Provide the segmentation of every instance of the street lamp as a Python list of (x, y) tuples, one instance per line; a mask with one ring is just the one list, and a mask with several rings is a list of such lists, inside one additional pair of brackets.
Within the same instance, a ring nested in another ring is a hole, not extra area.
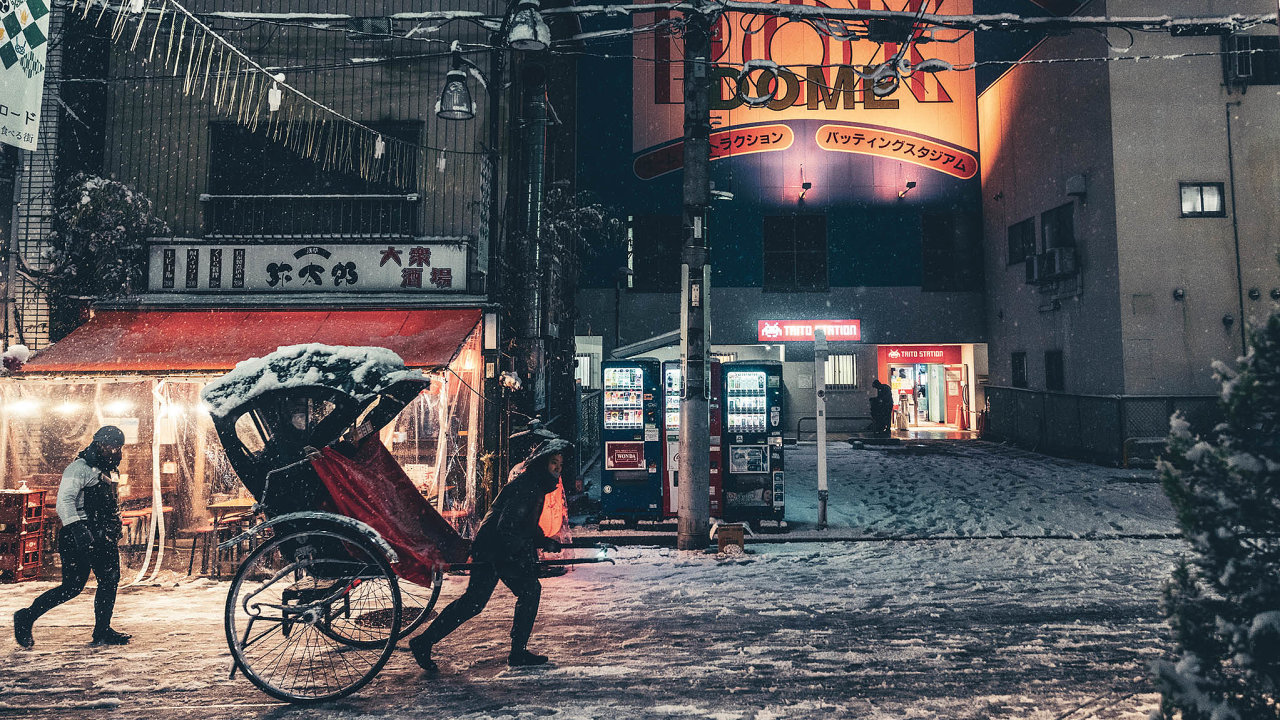
[(545, 50), (549, 47), (551, 38), (549, 28), (539, 12), (540, 5), (539, 0), (519, 0), (509, 26), (507, 36), (507, 43), (510, 48), (519, 51), (536, 52)]
[(451, 48), (452, 66), (446, 76), (445, 84), (435, 109), (438, 118), (446, 120), (469, 120), (474, 118), (476, 107), (467, 85), (468, 67), (482, 83), (487, 85), (483, 75), (477, 66), (462, 55), (460, 44), (455, 40)]

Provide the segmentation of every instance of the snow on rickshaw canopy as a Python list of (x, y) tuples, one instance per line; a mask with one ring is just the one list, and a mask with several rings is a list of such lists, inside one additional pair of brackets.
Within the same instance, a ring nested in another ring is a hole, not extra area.
[(212, 415), (220, 417), (264, 393), (277, 389), (317, 385), (332, 388), (358, 398), (366, 398), (381, 392), (395, 383), (407, 380), (428, 380), (420, 371), (407, 369), (399, 355), (389, 349), (376, 347), (334, 346), (319, 344), (304, 344), (281, 347), (264, 357), (248, 359), (237, 364), (233, 370), (207, 384), (200, 392)]

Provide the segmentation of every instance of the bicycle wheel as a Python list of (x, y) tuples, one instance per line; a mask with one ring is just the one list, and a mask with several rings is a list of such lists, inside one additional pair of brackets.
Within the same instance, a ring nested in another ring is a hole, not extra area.
[(403, 622), (398, 637), (403, 638), (411, 634), (435, 614), (434, 608), (438, 600), (444, 578), (443, 573), (438, 571), (434, 574), (430, 588), (401, 580), (399, 584), (403, 609)]
[[(394, 650), (400, 627), (402, 608), (397, 580), (381, 550), (368, 540), (340, 527), (292, 531), (275, 537), (253, 551), (238, 569), (229, 591), (225, 612), (225, 630), (232, 657), (249, 680), (270, 696), (289, 702), (300, 703), (330, 700), (350, 694), (370, 681), (383, 667)], [(369, 623), (361, 620), (370, 615), (387, 616), (387, 622)]]

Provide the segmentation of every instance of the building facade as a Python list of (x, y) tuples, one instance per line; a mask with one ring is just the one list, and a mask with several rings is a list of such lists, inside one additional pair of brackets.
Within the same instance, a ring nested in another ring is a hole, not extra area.
[[(911, 399), (910, 425), (958, 428), (971, 422), (962, 410), (980, 403), (976, 389), (985, 373), (975, 87), (973, 73), (916, 74), (889, 96), (876, 95), (860, 72), (897, 54), (907, 36), (847, 42), (824, 34), (810, 24), (727, 13), (713, 31), (712, 58), (716, 86), (711, 105), (710, 315), (712, 354), (726, 360), (782, 360), (787, 437), (797, 436), (796, 422), (810, 417), (804, 436), (812, 437), (816, 403), (812, 327), (826, 327), (835, 358), (824, 371), (830, 391), (826, 405), (833, 429), (859, 431), (868, 426), (871, 379), (901, 372), (900, 390)], [(628, 217), (631, 231), (627, 246), (599, 253), (579, 295), (578, 335), (598, 342), (602, 353), (678, 359), (680, 318), (681, 246), (682, 48), (676, 34), (648, 29), (672, 20), (672, 14), (661, 11), (632, 18), (634, 36), (607, 59), (594, 55), (582, 61), (580, 182)], [(973, 58), (973, 40), (953, 32), (955, 42), (927, 45), (930, 56), (961, 64)], [(954, 396), (955, 402), (926, 401), (931, 390)]]
[[(1246, 325), (1270, 312), (1280, 295), (1275, 226), (1280, 182), (1276, 28), (1265, 25), (1241, 36), (1180, 35), (1077, 32), (1044, 40), (979, 96), (986, 291), (986, 325), (990, 351), (991, 419), (995, 432), (1043, 449), (1109, 460), (1121, 460), (1136, 438), (1165, 436), (1169, 412), (1180, 409), (1203, 427), (1212, 421), (1213, 361), (1231, 362), (1244, 351)], [(1213, 16), (1217, 6), (1201, 2), (1107, 2), (1090, 2), (1073, 14), (1089, 16)], [(1271, 6), (1257, 1), (1232, 11), (1266, 13)], [(1087, 62), (1036, 62), (1049, 59), (1081, 59)]]

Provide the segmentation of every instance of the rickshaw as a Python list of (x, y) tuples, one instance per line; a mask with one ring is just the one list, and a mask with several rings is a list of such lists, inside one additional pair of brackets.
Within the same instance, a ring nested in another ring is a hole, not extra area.
[[(445, 571), (466, 571), (469, 544), (422, 495), (379, 438), (379, 432), (431, 384), (428, 376), (406, 369), (398, 356), (386, 349), (303, 345), (284, 347), (265, 357), (245, 361), (201, 391), (227, 458), (256, 502), (254, 512), (265, 520), (219, 545), (222, 550), (251, 546), (232, 578), (225, 606), (225, 634), (233, 662), (231, 678), (239, 671), (266, 694), (291, 703), (327, 701), (346, 696), (368, 683), (388, 661), (398, 642), (428, 620), (438, 599)], [(608, 561), (606, 557), (552, 561), (544, 564)]]

